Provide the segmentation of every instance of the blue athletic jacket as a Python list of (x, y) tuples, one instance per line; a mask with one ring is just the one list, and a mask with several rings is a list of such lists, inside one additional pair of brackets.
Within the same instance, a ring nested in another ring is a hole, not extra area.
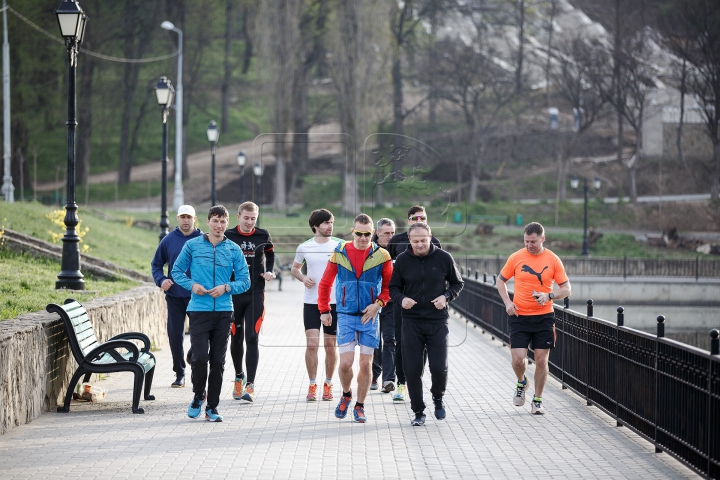
[[(183, 288), (174, 281), (172, 274), (173, 266), (184, 245), (188, 240), (202, 235), (202, 231), (197, 228), (186, 237), (178, 227), (177, 227), (162, 239), (157, 249), (151, 264), (152, 275), (157, 286), (160, 287), (164, 280), (169, 279), (175, 282), (165, 294), (170, 296), (188, 298), (191, 296), (191, 292)], [(164, 275), (164, 265), (168, 264), (168, 275)]]
[(338, 245), (328, 262), (337, 264), (338, 270), (335, 282), (337, 312), (352, 315), (363, 315), (362, 310), (375, 301), (381, 291), (382, 285), (382, 270), (385, 263), (391, 261), (389, 253), (373, 242), (371, 251), (365, 260), (360, 278), (357, 277), (356, 272), (346, 254), (346, 245), (352, 242), (343, 242)]
[[(219, 297), (213, 299), (209, 294), (201, 295), (192, 294), (187, 310), (195, 312), (200, 311), (233, 311), (231, 295), (235, 295), (245, 292), (250, 286), (248, 267), (242, 252), (236, 244), (225, 238), (214, 247), (208, 238), (208, 233), (186, 242), (172, 269), (172, 275), (177, 284), (190, 291), (194, 283), (200, 283), (207, 291), (219, 285), (230, 284), (231, 290)], [(233, 272), (235, 276), (235, 281), (229, 281)], [(190, 278), (184, 273), (190, 269)]]

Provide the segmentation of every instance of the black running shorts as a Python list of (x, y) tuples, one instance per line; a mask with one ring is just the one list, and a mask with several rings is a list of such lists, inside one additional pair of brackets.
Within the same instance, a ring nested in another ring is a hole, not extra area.
[(323, 332), (327, 335), (337, 335), (337, 313), (335, 304), (331, 304), (332, 325), (328, 326), (323, 325), (320, 319), (320, 313), (317, 304), (310, 304), (304, 303), (304, 322), (305, 330), (315, 329), (319, 330), (322, 326)]
[(509, 321), (510, 331), (510, 348), (528, 348), (532, 342), (532, 349), (550, 349), (555, 348), (556, 342), (556, 334), (554, 313), (549, 314), (533, 316), (511, 316)]

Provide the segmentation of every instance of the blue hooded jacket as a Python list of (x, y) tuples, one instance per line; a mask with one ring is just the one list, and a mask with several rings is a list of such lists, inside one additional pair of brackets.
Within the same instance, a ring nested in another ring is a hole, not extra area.
[[(207, 233), (186, 242), (174, 265), (172, 272), (173, 277), (178, 284), (191, 292), (193, 283), (200, 283), (207, 291), (219, 285), (230, 284), (231, 290), (214, 299), (210, 294), (200, 295), (192, 293), (187, 311), (233, 311), (232, 296), (245, 292), (250, 286), (248, 267), (243, 254), (238, 245), (225, 238), (215, 246), (209, 241)], [(190, 269), (190, 278), (184, 273)], [(233, 272), (236, 280), (230, 281)]]
[[(175, 283), (165, 293), (170, 296), (188, 298), (191, 296), (191, 292), (183, 288), (174, 281), (172, 274), (173, 266), (177, 258), (186, 242), (191, 239), (202, 235), (201, 229), (196, 229), (187, 236), (177, 227), (162, 239), (156, 251), (153, 259), (151, 263), (151, 271), (156, 285), (160, 287), (164, 280), (169, 279)], [(164, 272), (164, 264), (168, 264), (167, 277)]]

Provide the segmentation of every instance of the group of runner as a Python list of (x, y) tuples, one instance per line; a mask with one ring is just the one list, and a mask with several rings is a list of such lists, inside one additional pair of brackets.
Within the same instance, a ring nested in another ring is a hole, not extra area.
[[(342, 391), (334, 416), (344, 418), (351, 409), (355, 422), (366, 423), (365, 400), (370, 388), (393, 394), (393, 401), (403, 401), (410, 396), (414, 427), (425, 424), (422, 377), (426, 363), (429, 367), (435, 417), (441, 421), (446, 415), (443, 399), (447, 383), (448, 365), (448, 302), (456, 299), (464, 284), (454, 260), (432, 233), (425, 208), (416, 204), (407, 213), (407, 232), (395, 234), (395, 222), (384, 217), (375, 224), (367, 214), (359, 214), (353, 221), (350, 242), (333, 236), (334, 215), (326, 209), (313, 210), (308, 222), (314, 236), (297, 247), (291, 271), (293, 277), (304, 284), (303, 317), (306, 340), (305, 360), (309, 381), (306, 401), (333, 400), (333, 377), (337, 365)], [(256, 227), (260, 208), (252, 202), (239, 205), (236, 226), (228, 230), (229, 212), (221, 205), (211, 207), (207, 217), (208, 234), (194, 227), (196, 219), (194, 208), (185, 204), (178, 209), (178, 227), (161, 241), (151, 265), (156, 284), (165, 291), (168, 308), (168, 335), (176, 378), (171, 387), (184, 387), (186, 362), (191, 366), (193, 393), (187, 416), (198, 418), (206, 401), (205, 419), (219, 423), (224, 418), (217, 412), (228, 339), (235, 373), (233, 399), (251, 402), (255, 401), (255, 380), (259, 359), (258, 339), (265, 313), (264, 285), (274, 279), (275, 254), (269, 231)], [(541, 225), (534, 223), (525, 228), (526, 248), (511, 256), (500, 276), (499, 289), (510, 317), (513, 368), (518, 378), (513, 404), (521, 407), (528, 384), (525, 371), (527, 348), (532, 340), (537, 364), (532, 413), (544, 414), (541, 395), (545, 381), (549, 349), (554, 347), (554, 321), (552, 317), (552, 300), (569, 296), (570, 286), (559, 259), (542, 245), (545, 239)], [(318, 353), (322, 330), (325, 364), (322, 394), (318, 390)], [(360, 352), (354, 406), (351, 386), (356, 346)], [(189, 317), (190, 348), (185, 359), (183, 352), (185, 314)], [(515, 276), (515, 303), (509, 298), (505, 283)], [(525, 299), (527, 287), (536, 309)], [(561, 287), (552, 293), (552, 280)]]

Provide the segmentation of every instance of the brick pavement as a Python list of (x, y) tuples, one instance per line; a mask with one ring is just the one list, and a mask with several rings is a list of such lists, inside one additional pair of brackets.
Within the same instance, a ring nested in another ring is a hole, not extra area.
[[(0, 478), (169, 478), (340, 478), (494, 478), (530, 476), (548, 478), (687, 478), (698, 476), (667, 454), (655, 454), (652, 445), (626, 429), (614, 427), (614, 421), (549, 379), (544, 398), (549, 414), (542, 416), (529, 415), (529, 402), (522, 408), (512, 406), (513, 380), (508, 349), (455, 316), (451, 320), (450, 375), (446, 400), (447, 420), (436, 421), (429, 410), (426, 427), (411, 427), (409, 402), (393, 403), (390, 395), (372, 391), (366, 402), (368, 424), (354, 424), (350, 415), (342, 421), (332, 415), (337, 402), (306, 403), (307, 376), (304, 365), (304, 336), (301, 315), (301, 283), (285, 280), (282, 293), (273, 284), (267, 293), (268, 312), (262, 332), (255, 404), (232, 400), (232, 370), (229, 353), (219, 409), (226, 421), (214, 424), (185, 415), (192, 395), (190, 387), (179, 389), (168, 388), (174, 378), (167, 346), (157, 353), (159, 365), (153, 388), (157, 401), (141, 402), (145, 415), (130, 414), (131, 374), (116, 374), (96, 384), (110, 391), (106, 400), (96, 404), (73, 404), (69, 414), (49, 413), (0, 437)], [(334, 391), (336, 398), (342, 393), (336, 373)], [(426, 384), (426, 402), (431, 398)], [(527, 373), (532, 383), (532, 366)]]

